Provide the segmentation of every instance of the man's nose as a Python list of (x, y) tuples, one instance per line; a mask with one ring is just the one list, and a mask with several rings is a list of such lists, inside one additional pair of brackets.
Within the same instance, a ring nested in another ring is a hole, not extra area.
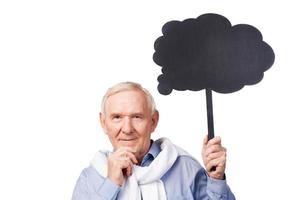
[(126, 134), (131, 134), (133, 131), (133, 127), (132, 122), (130, 118), (126, 117), (124, 120), (124, 122), (122, 128), (122, 132)]

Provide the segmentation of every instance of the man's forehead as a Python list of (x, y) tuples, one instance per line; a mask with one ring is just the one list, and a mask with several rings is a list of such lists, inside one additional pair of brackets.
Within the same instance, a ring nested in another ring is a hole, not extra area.
[(110, 108), (111, 109), (125, 109), (130, 106), (133, 108), (139, 108), (139, 107), (143, 108), (147, 105), (147, 101), (145, 96), (143, 92), (138, 90), (127, 90), (125, 91), (121, 91), (111, 95), (108, 98), (105, 105), (106, 109)]

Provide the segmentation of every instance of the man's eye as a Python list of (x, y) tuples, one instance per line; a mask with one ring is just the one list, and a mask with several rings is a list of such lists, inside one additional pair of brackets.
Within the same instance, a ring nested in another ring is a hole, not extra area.
[(117, 115), (113, 116), (113, 119), (120, 119), (122, 117), (120, 115)]
[(140, 119), (143, 118), (139, 115), (135, 115), (134, 118), (136, 119)]

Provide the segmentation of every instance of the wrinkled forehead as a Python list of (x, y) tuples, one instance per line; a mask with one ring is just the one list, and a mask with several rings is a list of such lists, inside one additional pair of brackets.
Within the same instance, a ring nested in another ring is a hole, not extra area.
[(109, 96), (108, 97), (105, 104), (105, 112), (110, 112), (108, 113), (115, 112), (124, 112), (128, 113), (139, 112), (139, 113), (144, 112), (148, 112), (148, 104), (146, 96), (142, 91), (138, 90), (122, 90), (124, 91), (119, 91)]

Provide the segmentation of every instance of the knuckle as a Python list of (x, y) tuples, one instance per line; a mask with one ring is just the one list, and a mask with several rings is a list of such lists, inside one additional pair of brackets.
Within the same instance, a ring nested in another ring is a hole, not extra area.
[(213, 146), (212, 148), (212, 152), (218, 151), (218, 146)]

